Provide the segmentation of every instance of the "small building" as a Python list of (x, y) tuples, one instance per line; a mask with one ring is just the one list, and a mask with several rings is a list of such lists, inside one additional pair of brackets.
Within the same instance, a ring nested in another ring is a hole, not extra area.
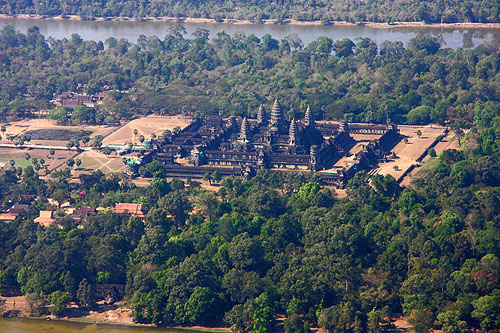
[(123, 298), (125, 294), (125, 286), (122, 284), (96, 284), (96, 296), (105, 300), (107, 304), (111, 304), (122, 299), (124, 299)]
[(7, 222), (13, 221), (21, 214), (26, 211), (29, 207), (29, 205), (25, 204), (15, 204), (10, 208), (8, 209), (6, 213), (4, 213), (0, 214), (0, 221), (9, 221)]
[(9, 213), (14, 214), (19, 214), (25, 212), (29, 207), (29, 205), (27, 204), (14, 204), (8, 211)]
[(123, 213), (142, 218), (146, 217), (142, 209), (142, 204), (128, 203), (116, 203), (114, 212), (117, 213)]
[(76, 220), (80, 220), (88, 216), (93, 216), (97, 214), (97, 212), (94, 208), (86, 207), (85, 208), (75, 209), (72, 214), (72, 218)]
[(17, 218), (19, 214), (5, 213), (1, 213), (0, 216), (0, 221), (9, 222), (13, 221)]
[(51, 211), (40, 211), (40, 213), (39, 217), (34, 220), (35, 223), (39, 223), (41, 225), (45, 227), (48, 227), (53, 224), (52, 223), (56, 221), (56, 220), (53, 215), (53, 212)]

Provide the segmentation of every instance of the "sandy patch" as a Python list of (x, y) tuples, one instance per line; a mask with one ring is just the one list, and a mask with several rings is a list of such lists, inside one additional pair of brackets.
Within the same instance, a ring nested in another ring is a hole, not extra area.
[[(433, 125), (420, 126), (404, 125), (399, 125), (398, 127), (402, 136), (407, 138), (407, 143), (402, 140), (390, 151), (396, 154), (396, 158), (384, 163), (380, 163), (378, 168), (375, 173), (385, 175), (389, 174), (398, 180), (402, 177), (405, 172), (414, 164), (418, 164), (417, 159), (429, 148), (439, 135), (443, 134), (445, 130), (444, 127)], [(416, 133), (419, 129), (422, 134), (419, 138)]]
[[(191, 123), (191, 118), (180, 116), (160, 116), (152, 115), (149, 116), (133, 120), (123, 126), (119, 129), (112, 133), (103, 140), (103, 147), (109, 144), (118, 145), (122, 145), (128, 142), (139, 143), (139, 136), (142, 135), (147, 139), (151, 139), (151, 134), (154, 133), (158, 136), (162, 135), (164, 130), (172, 130), (176, 127), (184, 128)], [(138, 129), (138, 134), (134, 136), (134, 129)]]
[[(437, 155), (448, 149), (460, 149), (458, 141), (452, 132), (450, 132), (439, 142), (438, 142), (434, 148)], [(405, 186), (409, 186), (412, 180), (421, 176), (423, 170), (426, 169), (430, 161), (430, 156), (427, 155), (423, 160), (424, 166), (420, 166), (420, 164), (416, 167), (401, 181), (401, 185)]]
[[(58, 125), (56, 121), (45, 119), (27, 119), (5, 124), (1, 124), (6, 126), (6, 133), (0, 132), (2, 139), (0, 143), (10, 143), (6, 136), (10, 135), (15, 136), (24, 134), (31, 131), (46, 129), (56, 129), (74, 131), (83, 130), (93, 132), (90, 135), (91, 138), (96, 135), (106, 136), (118, 128), (111, 126), (68, 126)], [(42, 145), (50, 145), (59, 146), (57, 145), (65, 146), (68, 141), (40, 140), (32, 140), (29, 144)]]

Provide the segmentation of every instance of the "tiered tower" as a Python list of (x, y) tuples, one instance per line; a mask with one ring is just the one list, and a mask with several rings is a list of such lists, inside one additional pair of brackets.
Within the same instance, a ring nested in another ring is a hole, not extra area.
[(342, 132), (349, 133), (349, 129), (348, 124), (346, 121), (341, 121), (339, 127), (339, 132)]
[(270, 126), (274, 129), (280, 131), (278, 130), (282, 128), (283, 117), (282, 113), (281, 106), (277, 99), (276, 99), (273, 105), (271, 112)]
[(313, 115), (310, 109), (310, 106), (309, 105), (305, 113), (304, 122), (307, 127), (314, 127), (314, 120)]
[(298, 128), (295, 119), (293, 119), (290, 124), (289, 131), (289, 145), (294, 146), (299, 144), (299, 137)]
[(257, 121), (259, 125), (265, 125), (267, 119), (266, 118), (265, 109), (263, 105), (261, 104), (259, 107), (257, 115)]
[(318, 146), (316, 145), (311, 145), (310, 149), (310, 153), (309, 168), (311, 171), (317, 171), (318, 169)]
[(244, 117), (241, 124), (240, 135), (239, 137), (240, 141), (245, 143), (249, 142), (250, 136), (249, 129), (249, 125), (246, 117)]

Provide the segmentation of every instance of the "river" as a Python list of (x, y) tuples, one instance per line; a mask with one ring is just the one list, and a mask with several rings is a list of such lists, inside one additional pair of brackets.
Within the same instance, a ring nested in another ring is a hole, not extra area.
[[(203, 28), (210, 31), (210, 36), (214, 37), (218, 31), (223, 30), (231, 35), (238, 31), (247, 34), (255, 34), (258, 38), (268, 33), (278, 40), (290, 33), (296, 33), (303, 41), (305, 45), (321, 36), (325, 36), (335, 40), (348, 38), (354, 41), (357, 37), (368, 37), (379, 44), (384, 41), (400, 41), (404, 43), (418, 35), (426, 35), (438, 37), (444, 47), (455, 49), (460, 47), (471, 48), (485, 42), (495, 42), (498, 46), (500, 42), (500, 29), (487, 29), (469, 28), (465, 29), (449, 28), (410, 27), (376, 28), (361, 26), (311, 26), (289, 25), (261, 25), (255, 24), (239, 25), (200, 23), (183, 23), (187, 31), (187, 38), (192, 38), (191, 34), (198, 28)], [(86, 40), (98, 40), (105, 41), (108, 37), (125, 38), (132, 42), (136, 42), (137, 38), (142, 34), (147, 36), (154, 35), (163, 38), (174, 23), (162, 22), (102, 21), (41, 20), (21, 18), (0, 18), (0, 27), (11, 23), (18, 31), (26, 32), (28, 28), (35, 25), (39, 27), (42, 34), (58, 39), (69, 38), (71, 34), (76, 33)]]
[(71, 332), (94, 333), (118, 333), (122, 332), (131, 333), (183, 333), (194, 332), (193, 330), (167, 329), (148, 327), (143, 327), (119, 325), (81, 323), (77, 322), (63, 321), (48, 321), (23, 318), (14, 318), (10, 319), (0, 318), (0, 333), (29, 333), (33, 332), (40, 333), (66, 333)]

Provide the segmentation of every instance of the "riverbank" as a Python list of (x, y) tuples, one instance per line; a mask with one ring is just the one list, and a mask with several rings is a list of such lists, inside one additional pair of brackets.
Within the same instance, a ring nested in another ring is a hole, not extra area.
[[(66, 20), (73, 21), (93, 21), (102, 22), (106, 21), (117, 22), (150, 22), (173, 23), (213, 24), (251, 25), (281, 25), (304, 26), (326, 26), (320, 21), (299, 21), (291, 19), (280, 20), (271, 19), (259, 21), (229, 19), (217, 20), (204, 18), (174, 17), (146, 17), (142, 19), (138, 19), (129, 17), (99, 17), (92, 20), (85, 20), (79, 16), (75, 15), (57, 16), (36, 15), (32, 14), (20, 14), (14, 15), (4, 14), (0, 14), (0, 18), (9, 19), (51, 20), (58, 21)], [(452, 29), (500, 29), (500, 23), (438, 23), (410, 22), (393, 22), (389, 23), (375, 22), (361, 22), (333, 21), (328, 25), (333, 26), (345, 26), (349, 27), (362, 26), (380, 29), (407, 28), (429, 28)]]
[[(32, 317), (29, 311), (29, 306), (26, 300), (23, 296), (1, 296), (0, 298), (6, 301), (4, 310), (14, 318), (24, 319), (22, 318), (44, 321), (48, 321), (71, 322), (89, 324), (101, 324), (119, 326), (135, 327), (144, 329), (149, 328), (153, 331), (157, 331), (155, 325), (139, 324), (134, 322), (132, 318), (132, 309), (128, 307), (124, 301), (109, 305), (106, 304), (102, 301), (98, 303), (96, 308), (92, 311), (81, 309), (73, 302), (67, 310), (66, 316), (62, 317), (56, 317), (52, 315), (48, 315), (41, 317)], [(187, 331), (210, 332), (230, 332), (230, 328), (210, 328), (198, 326), (190, 327), (176, 327), (168, 330), (178, 332)]]

